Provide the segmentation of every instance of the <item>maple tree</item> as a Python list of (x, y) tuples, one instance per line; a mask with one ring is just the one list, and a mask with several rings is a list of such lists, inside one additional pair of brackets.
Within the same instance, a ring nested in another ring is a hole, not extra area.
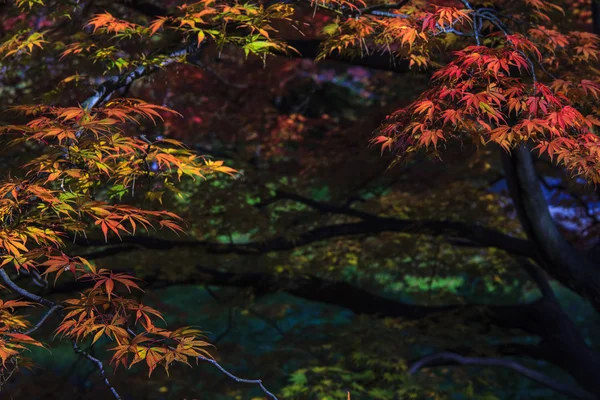
[[(548, 160), (547, 170), (567, 172), (564, 179), (585, 193), (585, 218), (598, 221), (587, 205), (591, 186), (600, 183), (600, 69), (600, 38), (580, 26), (591, 22), (591, 8), (540, 0), (492, 2), (482, 1), (257, 1), (141, 2), (18, 0), (1, 5), (2, 107), (6, 109), (0, 129), (8, 160), (0, 192), (3, 225), (0, 231), (0, 275), (7, 300), (0, 300), (0, 387), (10, 383), (21, 366), (28, 366), (26, 349), (52, 347), (36, 335), (53, 322), (55, 338), (71, 342), (73, 350), (94, 365), (115, 399), (123, 395), (105, 368), (146, 364), (149, 376), (160, 366), (167, 372), (196, 360), (212, 363), (230, 379), (257, 385), (257, 395), (278, 398), (258, 380), (240, 379), (221, 367), (200, 327), (171, 327), (160, 308), (140, 300), (145, 287), (165, 280), (197, 285), (253, 289), (242, 304), (268, 293), (281, 292), (368, 315), (337, 334), (338, 353), (319, 343), (309, 343), (322, 364), (297, 368), (281, 395), (287, 398), (366, 396), (370, 398), (445, 398), (436, 380), (413, 387), (411, 381), (426, 366), (452, 364), (504, 367), (565, 396), (588, 399), (600, 397), (597, 375), (600, 359), (549, 286), (550, 277), (599, 309), (600, 282), (595, 261), (583, 252), (598, 244), (595, 224), (573, 238), (550, 215), (533, 160)], [(470, 265), (469, 273), (503, 283), (502, 275), (535, 281), (541, 296), (533, 301), (504, 305), (464, 304), (457, 294), (432, 305), (412, 304), (387, 296), (377, 277), (414, 265), (434, 265), (449, 274), (454, 264)], [(381, 335), (420, 337), (441, 314), (473, 326), (470, 335), (481, 336), (480, 328), (522, 332), (539, 340), (535, 346), (511, 342), (490, 352), (486, 342), (422, 355), (408, 363), (389, 355), (399, 344), (377, 349)], [(464, 157), (454, 153), (469, 144), (475, 156), (466, 169), (453, 171), (456, 181), (414, 190), (412, 182), (390, 193), (358, 194), (388, 170), (418, 183), (439, 158), (448, 166)], [(144, 267), (103, 263), (102, 258), (140, 250), (196, 250), (221, 269), (195, 265), (176, 278), (179, 266), (146, 254), (118, 260)], [(503, 159), (503, 176), (516, 213), (512, 214), (497, 194), (483, 193), (475, 182), (487, 180), (496, 155)], [(522, 355), (547, 361), (572, 377), (573, 385), (564, 382), (504, 356)], [(349, 115), (329, 104), (314, 105), (311, 99), (332, 93), (331, 81), (345, 89), (332, 103), (348, 102)], [(382, 290), (377, 295), (348, 280), (344, 264), (358, 276), (371, 272), (368, 285)], [(357, 365), (370, 365), (392, 388), (377, 388), (377, 378), (357, 371)], [(369, 108), (366, 136), (358, 133), (356, 112)], [(338, 188), (335, 196), (301, 196), (318, 186)], [(333, 60), (345, 64), (328, 75), (320, 67)], [(406, 72), (419, 88), (400, 86)], [(306, 95), (306, 77), (320, 86)], [(502, 272), (485, 271), (475, 265), (488, 263)], [(343, 349), (369, 348), (346, 358)], [(90, 353), (101, 342), (107, 357)], [(25, 313), (45, 307), (36, 321)], [(311, 376), (323, 376), (319, 384), (306, 387)], [(368, 142), (379, 147), (382, 159), (368, 149)], [(236, 266), (245, 256), (252, 271)], [(340, 68), (353, 78), (340, 83)], [(466, 184), (460, 180), (474, 172), (478, 176)], [(412, 96), (392, 92), (401, 87)], [(49, 292), (39, 296), (36, 285)]]

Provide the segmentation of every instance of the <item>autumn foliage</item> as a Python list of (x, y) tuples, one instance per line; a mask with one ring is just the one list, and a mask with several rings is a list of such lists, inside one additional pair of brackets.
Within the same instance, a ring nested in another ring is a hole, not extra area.
[[(115, 342), (113, 362), (129, 366), (144, 360), (151, 371), (161, 364), (166, 370), (173, 361), (187, 362), (187, 358), (208, 354), (204, 348), (209, 344), (198, 339), (199, 331), (188, 328), (171, 331), (156, 327), (155, 320), (162, 318), (159, 312), (125, 296), (133, 290), (141, 290), (133, 276), (96, 268), (82, 257), (69, 257), (61, 251), (65, 238), (84, 235), (90, 227), (99, 227), (106, 239), (110, 235), (135, 234), (137, 230), (164, 228), (177, 232), (183, 232), (180, 217), (166, 210), (146, 210), (109, 201), (150, 180), (158, 183), (157, 190), (147, 192), (148, 197), (160, 200), (163, 191), (173, 190), (183, 175), (198, 179), (215, 172), (233, 173), (232, 169), (197, 156), (172, 139), (153, 141), (124, 135), (119, 125), (138, 122), (138, 118), (161, 119), (159, 112), (171, 111), (164, 107), (152, 105), (139, 100), (128, 99), (108, 102), (102, 108), (26, 106), (14, 108), (32, 118), (26, 125), (3, 126), (3, 134), (14, 137), (10, 144), (16, 146), (31, 142), (41, 148), (40, 155), (24, 166), (26, 172), (22, 178), (12, 178), (0, 188), (5, 225), (0, 235), (3, 249), (2, 265), (50, 276), (55, 282), (66, 272), (75, 279), (90, 282), (90, 288), (77, 299), (64, 300), (63, 319), (55, 333), (76, 342), (90, 338), (95, 343), (103, 334)], [(11, 331), (30, 327), (21, 319), (2, 319), (5, 346), (0, 353), (4, 363), (26, 344), (40, 344), (27, 335)], [(2, 313), (7, 313), (17, 307), (34, 306), (32, 302), (8, 302), (3, 303)], [(108, 196), (98, 196), (97, 191), (108, 184)]]
[[(11, 4), (11, 17), (0, 19), (5, 35), (0, 44), (4, 68), (18, 68), (20, 59), (38, 57), (41, 50), (59, 70), (62, 60), (90, 61), (106, 75), (76, 105), (42, 100), (39, 104), (17, 104), (7, 109), (15, 123), (0, 126), (6, 150), (28, 152), (28, 161), (3, 178), (0, 187), (0, 254), (4, 288), (21, 299), (0, 301), (0, 369), (5, 375), (22, 364), (27, 346), (47, 346), (34, 336), (39, 324), (25, 317), (27, 308), (43, 306), (60, 317), (55, 337), (78, 344), (94, 344), (103, 337), (111, 342), (109, 362), (115, 367), (146, 363), (150, 375), (158, 366), (168, 371), (171, 364), (210, 358), (209, 345), (198, 328), (166, 328), (160, 311), (136, 300), (132, 293), (143, 290), (143, 282), (130, 274), (98, 268), (83, 257), (66, 254), (66, 243), (98, 231), (106, 241), (162, 229), (179, 234), (186, 233), (186, 222), (161, 204), (166, 196), (179, 196), (182, 181), (210, 178), (211, 174), (227, 174), (233, 179), (237, 171), (216, 160), (204, 157), (173, 138), (149, 134), (151, 127), (182, 115), (168, 107), (125, 96), (132, 82), (175, 63), (194, 62), (193, 56), (211, 45), (218, 50), (235, 46), (247, 57), (259, 57), (267, 64), (270, 56), (298, 57), (303, 54), (287, 41), (284, 33), (315, 29), (301, 20), (309, 9), (318, 23), (320, 44), (315, 59), (343, 58), (350, 61), (381, 53), (390, 56), (390, 65), (403, 62), (412, 70), (431, 74), (430, 87), (411, 103), (388, 116), (370, 142), (403, 160), (421, 150), (441, 158), (448, 141), (468, 142), (474, 146), (498, 146), (507, 152), (524, 143), (533, 143), (534, 154), (547, 157), (592, 184), (600, 183), (600, 67), (600, 37), (590, 33), (563, 29), (560, 22), (566, 11), (552, 1), (406, 1), (390, 2), (351, 0), (280, 2), (252, 2), (209, 0), (186, 3), (165, 1), (169, 14), (145, 13), (132, 20), (104, 11), (82, 17), (68, 2), (56, 1), (51, 12), (46, 0), (18, 0)], [(55, 283), (62, 279), (74, 279), (89, 286), (76, 297), (53, 303), (17, 287), (7, 275), (16, 271)], [(85, 70), (61, 71), (60, 88), (85, 80)], [(294, 128), (303, 123), (303, 116), (293, 115), (276, 128), (299, 140)], [(122, 56), (124, 48), (142, 49), (136, 58)], [(143, 206), (128, 202), (135, 193), (144, 193)], [(52, 44), (60, 36), (60, 45)]]
[[(10, 112), (23, 114), (28, 121), (21, 125), (2, 125), (2, 136), (10, 139), (7, 145), (31, 148), (37, 155), (21, 168), (22, 173), (8, 177), (0, 187), (1, 208), (3, 224), (0, 234), (2, 267), (36, 274), (55, 283), (65, 273), (75, 279), (88, 282), (90, 287), (77, 298), (64, 300), (63, 305), (56, 305), (63, 316), (55, 334), (76, 343), (89, 339), (93, 344), (104, 335), (114, 342), (112, 363), (129, 367), (141, 361), (147, 363), (150, 374), (159, 365), (167, 370), (174, 361), (189, 364), (188, 359), (209, 355), (206, 348), (209, 344), (201, 339), (200, 330), (189, 328), (167, 330), (156, 325), (156, 321), (162, 319), (160, 312), (126, 296), (134, 290), (141, 290), (135, 277), (102, 269), (98, 270), (83, 257), (70, 257), (62, 251), (65, 240), (86, 235), (87, 230), (99, 228), (105, 238), (155, 229), (168, 229), (175, 232), (184, 232), (182, 219), (167, 210), (142, 209), (118, 201), (127, 193), (144, 190), (147, 199), (160, 202), (165, 192), (177, 192), (177, 184), (183, 177), (203, 179), (211, 173), (224, 173), (232, 175), (235, 171), (219, 161), (209, 160), (195, 154), (178, 141), (166, 138), (151, 141), (143, 136), (132, 136), (125, 132), (126, 126), (139, 124), (143, 118), (155, 123), (163, 119), (162, 114), (175, 112), (165, 107), (129, 98), (106, 101), (94, 100), (93, 104), (65, 107), (40, 105), (14, 106)], [(29, 321), (12, 313), (17, 309), (35, 306), (36, 301), (1, 301), (0, 338), (0, 357), (3, 368), (10, 368), (21, 355), (26, 345), (44, 346), (24, 332), (32, 328)], [(31, 34), (23, 42), (16, 36), (2, 44), (1, 51), (5, 58), (31, 52), (34, 46), (42, 47), (41, 35)], [(104, 33), (120, 34), (136, 29), (134, 25), (119, 21), (106, 14), (95, 17), (88, 23)], [(61, 57), (78, 52), (71, 47), (62, 53)]]

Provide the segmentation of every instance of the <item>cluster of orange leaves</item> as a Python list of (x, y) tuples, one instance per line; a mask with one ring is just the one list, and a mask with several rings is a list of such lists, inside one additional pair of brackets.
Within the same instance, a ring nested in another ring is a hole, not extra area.
[[(12, 146), (26, 144), (40, 153), (23, 166), (24, 176), (0, 183), (0, 210), (2, 217), (0, 228), (0, 268), (12, 267), (54, 278), (55, 283), (66, 272), (76, 279), (92, 285), (77, 298), (63, 301), (63, 318), (55, 333), (76, 342), (90, 338), (92, 344), (101, 339), (114, 342), (112, 362), (117, 365), (131, 366), (145, 360), (151, 374), (158, 365), (168, 369), (173, 362), (189, 363), (188, 359), (201, 356), (210, 357), (206, 350), (208, 343), (202, 340), (198, 330), (190, 328), (167, 330), (156, 325), (156, 320), (163, 318), (158, 311), (126, 296), (134, 289), (140, 290), (136, 277), (103, 269), (99, 270), (82, 257), (70, 257), (63, 252), (65, 238), (84, 234), (96, 225), (108, 241), (109, 235), (135, 234), (140, 229), (164, 228), (183, 233), (181, 218), (167, 210), (143, 209), (113, 201), (103, 193), (118, 187), (121, 196), (133, 193), (136, 187), (151, 182), (155, 190), (177, 192), (177, 182), (185, 175), (195, 178), (214, 173), (236, 173), (220, 161), (213, 161), (197, 156), (174, 139), (151, 140), (126, 133), (126, 127), (146, 119), (156, 122), (162, 118), (161, 113), (174, 113), (165, 107), (154, 105), (135, 99), (116, 99), (98, 108), (86, 109), (79, 107), (20, 106), (14, 108), (31, 120), (23, 125), (2, 126), (0, 135), (9, 139)], [(25, 318), (16, 313), (16, 309), (36, 305), (30, 302), (13, 300), (0, 303), (0, 359), (5, 367), (8, 360), (18, 360), (26, 345), (42, 345), (23, 331), (30, 326)]]
[(210, 357), (206, 349), (209, 344), (200, 338), (201, 331), (187, 327), (171, 330), (157, 327), (155, 323), (157, 319), (164, 321), (160, 312), (138, 301), (116, 294), (116, 288), (120, 286), (129, 292), (133, 289), (141, 290), (134, 277), (124, 273), (115, 273), (106, 269), (82, 268), (82, 265), (91, 266), (80, 259), (72, 260), (64, 255), (53, 258), (47, 262), (49, 269), (63, 269), (66, 262), (74, 274), (81, 272), (79, 279), (93, 282), (94, 286), (80, 294), (80, 299), (69, 299), (65, 301), (65, 314), (62, 322), (56, 331), (57, 335), (65, 336), (72, 340), (80, 341), (90, 337), (92, 345), (105, 336), (116, 344), (111, 349), (114, 353), (111, 362), (117, 366), (121, 365), (129, 367), (142, 361), (146, 362), (150, 375), (157, 366), (163, 366), (167, 374), (170, 365), (174, 362), (181, 362), (189, 365), (188, 358), (194, 359), (201, 356)]
[[(112, 363), (129, 367), (145, 360), (150, 373), (159, 365), (167, 371), (173, 362), (189, 363), (189, 359), (210, 356), (198, 330), (187, 327), (171, 330), (156, 325), (163, 318), (158, 311), (129, 297), (130, 290), (141, 290), (135, 277), (103, 269), (99, 270), (84, 258), (64, 254), (65, 239), (84, 235), (93, 228), (99, 229), (106, 240), (112, 235), (135, 234), (137, 230), (163, 228), (183, 233), (182, 219), (167, 210), (143, 209), (119, 202), (123, 196), (134, 195), (137, 188), (151, 200), (161, 200), (165, 192), (181, 195), (177, 187), (181, 177), (202, 178), (215, 172), (233, 175), (236, 171), (224, 165), (222, 161), (209, 160), (195, 154), (178, 141), (167, 138), (154, 139), (130, 134), (127, 127), (146, 119), (156, 124), (166, 113), (178, 114), (168, 108), (129, 98), (112, 100), (103, 105), (87, 109), (83, 106), (65, 107), (39, 105), (14, 107), (12, 111), (21, 113), (29, 120), (25, 124), (0, 126), (0, 136), (8, 139), (9, 146), (27, 146), (37, 153), (22, 169), (22, 176), (12, 177), (0, 184), (0, 209), (2, 216), (0, 231), (0, 268), (29, 271), (55, 283), (67, 273), (73, 278), (91, 284), (78, 299), (67, 299), (61, 304), (62, 321), (56, 330), (57, 335), (76, 342), (89, 340), (89, 344), (110, 341), (114, 343)], [(181, 6), (179, 16), (158, 18), (146, 26), (120, 19), (107, 12), (96, 15), (87, 22), (92, 35), (104, 35), (120, 39), (136, 37), (146, 39), (167, 27), (181, 33), (186, 40), (195, 39), (199, 45), (208, 37), (220, 44), (234, 44), (251, 53), (263, 56), (274, 51), (285, 52), (289, 46), (271, 37), (277, 32), (270, 21), (288, 19), (292, 12), (289, 5), (224, 4), (209, 0)], [(21, 360), (26, 345), (42, 345), (22, 332), (31, 326), (18, 312), (18, 308), (31, 307), (34, 303), (16, 300), (0, 303), (0, 355), (3, 365), (9, 360)], [(46, 44), (43, 32), (18, 33), (0, 46), (0, 53), (3, 57), (26, 55)], [(113, 46), (104, 49), (100, 42), (84, 39), (64, 46), (60, 57), (115, 51)], [(29, 2), (25, 6), (32, 8), (35, 4)]]
[[(136, 233), (136, 229), (149, 229), (156, 225), (178, 232), (183, 230), (180, 217), (166, 210), (146, 210), (131, 206), (98, 199), (95, 193), (103, 187), (119, 186), (128, 192), (146, 180), (157, 182), (169, 189), (183, 174), (198, 178), (216, 172), (232, 174), (234, 170), (217, 161), (204, 160), (183, 147), (181, 143), (168, 139), (152, 142), (127, 135), (121, 126), (145, 117), (154, 121), (169, 109), (133, 99), (113, 101), (101, 108), (88, 110), (78, 107), (65, 108), (40, 106), (16, 107), (32, 119), (26, 125), (3, 126), (2, 135), (17, 135), (10, 143), (17, 145), (25, 141), (39, 146), (41, 154), (26, 165), (26, 176), (0, 185), (0, 210), (4, 219), (0, 231), (1, 267), (40, 271), (43, 276), (54, 275), (55, 282), (67, 271), (76, 279), (90, 281), (93, 287), (85, 291), (79, 299), (67, 299), (64, 303), (64, 317), (56, 332), (77, 342), (93, 335), (92, 344), (104, 337), (115, 342), (113, 362), (129, 366), (145, 360), (151, 372), (160, 364), (166, 369), (175, 361), (188, 363), (187, 357), (209, 356), (204, 348), (209, 344), (199, 338), (199, 331), (189, 328), (170, 331), (156, 326), (153, 320), (162, 318), (159, 312), (119, 293), (123, 290), (140, 289), (133, 276), (103, 269), (99, 271), (84, 258), (67, 256), (61, 250), (65, 236), (85, 233), (92, 226), (99, 226), (104, 236)], [(12, 315), (15, 308), (34, 305), (24, 301), (8, 301), (0, 304), (0, 358), (3, 362), (12, 357), (16, 357), (25, 344), (40, 344), (28, 336), (19, 332), (27, 326), (22, 318)]]
[[(226, 4), (212, 0), (203, 0), (198, 2), (188, 3), (178, 7), (179, 15), (159, 17), (150, 22), (147, 27), (139, 25), (117, 18), (106, 12), (97, 15), (89, 21), (88, 26), (92, 27), (94, 33), (111, 34), (115, 37), (123, 37), (136, 35), (150, 37), (166, 27), (183, 34), (187, 41), (194, 38), (199, 46), (206, 38), (210, 38), (221, 45), (228, 44), (233, 44), (243, 48), (245, 52), (263, 56), (270, 54), (276, 51), (284, 53), (293, 49), (284, 42), (271, 37), (277, 31), (270, 22), (274, 20), (284, 20), (288, 21), (293, 12), (289, 5), (278, 3), (265, 7), (261, 4), (243, 3)], [(90, 49), (81, 43), (74, 43), (68, 47), (63, 55), (80, 53), (84, 48)], [(236, 29), (224, 29), (234, 25)]]
[(1, 368), (5, 368), (8, 361), (19, 355), (19, 353), (26, 349), (25, 345), (32, 345), (42, 347), (44, 346), (30, 336), (19, 332), (19, 330), (27, 328), (29, 325), (28, 321), (20, 316), (14, 314), (15, 309), (32, 306), (34, 304), (26, 301), (12, 300), (4, 301), (0, 298), (0, 356)]
[(464, 29), (472, 26), (472, 20), (470, 16), (470, 10), (428, 4), (424, 7), (418, 7), (409, 2), (405, 6), (397, 10), (390, 11), (391, 14), (398, 15), (398, 18), (384, 17), (369, 14), (365, 14), (358, 18), (351, 18), (347, 16), (338, 17), (336, 21), (323, 29), (327, 37), (319, 58), (324, 58), (335, 52), (351, 55), (362, 56), (375, 52), (388, 52), (399, 58), (408, 58), (411, 66), (422, 68), (430, 66), (430, 49), (439, 43), (439, 35), (449, 29)]

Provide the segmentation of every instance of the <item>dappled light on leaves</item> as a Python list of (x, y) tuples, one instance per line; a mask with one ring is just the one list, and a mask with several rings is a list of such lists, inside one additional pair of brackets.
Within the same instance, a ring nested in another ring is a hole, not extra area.
[[(0, 3), (0, 139), (3, 154), (0, 199), (0, 397), (5, 387), (26, 398), (91, 395), (76, 388), (101, 388), (97, 396), (161, 398), (391, 399), (512, 398), (538, 386), (538, 399), (555, 392), (582, 399), (600, 396), (594, 312), (600, 309), (600, 282), (595, 269), (600, 221), (597, 185), (600, 181), (600, 38), (588, 30), (600, 26), (592, 6), (582, 1), (397, 0), (264, 1), (210, 0), (192, 1), (16, 0)], [(45, 384), (64, 370), (63, 347), (95, 369), (93, 378)], [(578, 298), (580, 315), (565, 306), (565, 291)], [(24, 371), (37, 363), (48, 370), (48, 378)], [(220, 359), (232, 360), (232, 370), (221, 367)], [(209, 363), (212, 371), (188, 367)], [(18, 386), (19, 379), (37, 384)]]

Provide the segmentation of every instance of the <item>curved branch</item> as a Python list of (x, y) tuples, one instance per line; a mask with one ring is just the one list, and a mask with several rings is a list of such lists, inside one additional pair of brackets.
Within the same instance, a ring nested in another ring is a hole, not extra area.
[(73, 340), (73, 348), (75, 352), (81, 355), (87, 359), (94, 364), (95, 364), (101, 374), (105, 384), (109, 389), (113, 395), (114, 399), (121, 400), (120, 396), (116, 390), (112, 385), (108, 379), (105, 372), (103, 364), (100, 360), (92, 356), (86, 352), (80, 349)]
[(557, 382), (544, 374), (526, 367), (514, 361), (495, 358), (465, 357), (455, 353), (443, 352), (427, 356), (416, 362), (410, 368), (408, 373), (412, 375), (422, 368), (439, 361), (449, 361), (464, 365), (475, 365), (507, 368), (517, 372), (529, 379), (548, 387), (557, 392), (576, 399), (585, 400), (594, 400), (596, 397), (580, 388)]
[(43, 305), (52, 309), (56, 304), (40, 296), (34, 294), (22, 288), (13, 282), (8, 275), (4, 269), (5, 268), (0, 268), (0, 279), (14, 292), (30, 300)]
[(29, 335), (41, 327), (49, 317), (57, 311), (61, 310), (63, 308), (62, 306), (57, 304), (48, 310), (36, 325), (23, 333), (27, 335)]
[(600, 369), (600, 362), (596, 354), (589, 347), (575, 325), (553, 299), (545, 297), (530, 303), (511, 305), (460, 304), (441, 306), (426, 306), (404, 303), (374, 294), (344, 282), (332, 282), (314, 276), (281, 278), (265, 273), (226, 273), (197, 265), (197, 274), (186, 280), (185, 284), (199, 284), (234, 287), (252, 287), (261, 294), (283, 291), (300, 298), (345, 308), (357, 314), (364, 314), (380, 317), (405, 318), (411, 320), (423, 319), (436, 314), (456, 313), (463, 316), (468, 323), (492, 324), (505, 329), (518, 329), (541, 338), (540, 344), (534, 348), (537, 357), (542, 358), (561, 368), (575, 378), (582, 388), (594, 394), (600, 393), (600, 382), (597, 378), (597, 373)]
[[(110, 240), (78, 238), (73, 241), (80, 246), (135, 245), (149, 249), (164, 250), (182, 247), (187, 248), (204, 248), (207, 252), (217, 254), (259, 254), (274, 251), (284, 251), (328, 239), (347, 236), (391, 232), (430, 235), (447, 235), (452, 240), (462, 240), (468, 244), (497, 248), (518, 256), (533, 257), (531, 247), (528, 241), (510, 236), (498, 231), (480, 226), (451, 221), (419, 220), (403, 220), (392, 218), (377, 217), (373, 216), (361, 222), (338, 224), (316, 228), (300, 234), (293, 239), (281, 236), (262, 241), (233, 244), (229, 244), (191, 240), (187, 241), (163, 239), (162, 238), (133, 236)], [(85, 255), (88, 260), (127, 251), (132, 250), (132, 246), (126, 246), (119, 251), (119, 247)]]
[(158, 65), (142, 65), (131, 71), (122, 75), (111, 77), (109, 78), (95, 90), (94, 94), (82, 103), (82, 108), (89, 109), (97, 106), (109, 99), (112, 94), (117, 90), (131, 85), (134, 81), (143, 77), (151, 74), (159, 69), (180, 61), (182, 57), (186, 56), (190, 57), (199, 52), (203, 45), (198, 46), (197, 43), (190, 43), (183, 48), (169, 54), (165, 60)]
[(558, 300), (544, 272), (540, 268), (535, 265), (531, 263), (526, 259), (520, 259), (519, 262), (524, 268), (537, 285), (543, 297), (548, 299), (558, 305)]
[[(63, 309), (63, 307), (40, 296), (31, 293), (15, 284), (8, 276), (3, 268), (0, 268), (0, 277), (9, 288), (16, 293), (24, 297), (51, 308), (33, 328), (26, 332), (26, 335), (36, 330), (55, 312)], [(98, 368), (102, 376), (105, 383), (117, 400), (121, 400), (121, 398), (107, 378), (102, 362), (80, 349), (73, 340), (73, 346), (74, 350), (95, 364)]]
[(229, 372), (224, 368), (216, 361), (214, 359), (210, 359), (202, 356), (198, 356), (198, 359), (211, 363), (215, 366), (222, 372), (229, 377), (237, 382), (253, 384), (257, 384), (263, 392), (274, 400), (279, 400), (276, 396), (268, 390), (266, 388), (260, 379), (253, 380), (240, 378), (234, 375)]

